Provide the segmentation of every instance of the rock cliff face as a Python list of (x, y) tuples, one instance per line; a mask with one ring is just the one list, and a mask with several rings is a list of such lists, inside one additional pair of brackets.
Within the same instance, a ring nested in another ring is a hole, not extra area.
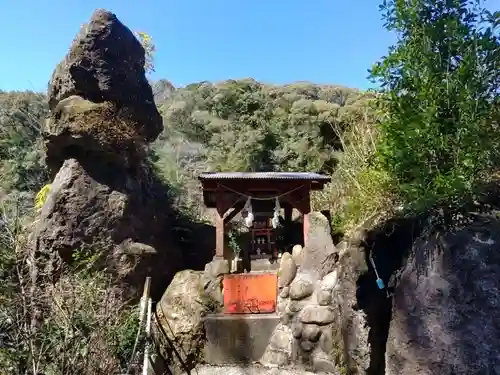
[(386, 375), (407, 374), (425, 375), (438, 374), (448, 375), (457, 374), (500, 374), (500, 356), (498, 348), (500, 343), (500, 223), (496, 215), (475, 215), (467, 218), (469, 222), (446, 231), (429, 228), (415, 241), (401, 269), (401, 274), (394, 291), (394, 301), (386, 355)]
[(55, 277), (61, 262), (71, 262), (77, 250), (89, 254), (101, 254), (100, 263), (129, 285), (128, 290), (134, 295), (133, 286), (141, 287), (146, 274), (153, 276), (153, 295), (158, 299), (180, 264), (180, 255), (173, 243), (170, 233), (173, 215), (166, 188), (158, 181), (147, 162), (145, 152), (147, 145), (157, 137), (163, 128), (161, 117), (154, 104), (152, 92), (144, 73), (144, 50), (131, 31), (119, 21), (115, 15), (104, 10), (97, 10), (75, 39), (68, 54), (55, 70), (48, 91), (51, 114), (43, 130), (47, 153), (47, 163), (54, 177), (50, 194), (42, 210), (35, 232), (36, 254), (50, 260), (47, 271)]

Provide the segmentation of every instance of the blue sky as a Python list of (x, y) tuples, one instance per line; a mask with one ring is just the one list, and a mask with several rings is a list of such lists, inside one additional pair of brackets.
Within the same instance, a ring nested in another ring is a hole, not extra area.
[[(152, 36), (157, 48), (154, 79), (166, 78), (177, 86), (203, 80), (218, 81), (225, 79), (253, 77), (258, 80), (276, 84), (304, 80), (315, 82), (340, 84), (351, 87), (367, 88), (371, 85), (366, 78), (367, 70), (376, 59), (385, 54), (394, 37), (383, 28), (376, 0), (163, 0), (10, 0), (0, 0), (0, 50), (3, 56), (0, 60), (0, 90), (28, 90), (44, 91), (55, 66), (65, 55), (80, 25), (88, 20), (95, 8), (103, 8), (113, 11), (132, 31), (143, 31)], [(500, 9), (500, 0), (489, 0), (490, 8)]]

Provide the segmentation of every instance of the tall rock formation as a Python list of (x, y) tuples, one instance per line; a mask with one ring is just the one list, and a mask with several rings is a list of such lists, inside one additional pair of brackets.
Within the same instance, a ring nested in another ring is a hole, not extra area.
[(67, 55), (54, 71), (48, 91), (51, 114), (44, 127), (43, 131), (47, 152), (47, 164), (54, 178), (49, 196), (42, 210), (35, 232), (36, 254), (50, 260), (47, 264), (49, 275), (56, 276), (61, 262), (71, 262), (77, 251), (101, 255), (98, 262), (130, 286), (141, 286), (146, 275), (153, 275), (153, 294), (159, 297), (180, 264), (180, 256), (169, 235), (173, 214), (166, 188), (156, 178), (146, 160), (146, 147), (163, 131), (162, 119), (154, 103), (152, 90), (146, 78), (144, 69), (145, 53), (140, 43), (129, 29), (113, 14), (105, 10), (97, 10), (75, 39)]

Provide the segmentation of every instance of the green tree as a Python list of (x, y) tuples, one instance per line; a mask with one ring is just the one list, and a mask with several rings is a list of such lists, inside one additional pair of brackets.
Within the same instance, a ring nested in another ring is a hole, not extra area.
[(145, 51), (145, 65), (144, 67), (147, 74), (151, 73), (155, 71), (154, 66), (154, 55), (156, 51), (156, 48), (152, 38), (147, 33), (143, 32), (136, 32), (136, 36), (142, 45)]
[(354, 90), (336, 86), (318, 85), (303, 82), (284, 86), (266, 85), (251, 79), (231, 80), (215, 84), (203, 82), (178, 89), (168, 95), (163, 104), (165, 124), (165, 134), (160, 138), (160, 142), (171, 138), (172, 134), (180, 133), (189, 141), (203, 144), (206, 158), (212, 169), (228, 171), (297, 171), (301, 170), (331, 172), (335, 159), (333, 150), (338, 151), (341, 147), (338, 136), (338, 130), (342, 131), (361, 119), (356, 114), (360, 111), (358, 98), (363, 100), (362, 108), (366, 107), (366, 94)]
[(41, 137), (41, 123), (49, 111), (44, 94), (29, 92), (0, 92), (0, 173), (3, 177), (0, 183), (0, 188), (8, 192), (13, 190), (24, 191), (38, 191), (48, 178), (43, 158), (43, 143)]
[(381, 6), (386, 28), (398, 35), (398, 43), (390, 48), (387, 56), (373, 66), (371, 73), (372, 80), (381, 84), (383, 93), (379, 98), (378, 102), (383, 118), (380, 124), (381, 142), (378, 152), (383, 166), (393, 177), (402, 196), (416, 208), (442, 201), (458, 201), (463, 193), (473, 191), (476, 183), (497, 165), (500, 148), (500, 133), (498, 129), (498, 95), (500, 87), (500, 72), (497, 66), (500, 56), (499, 39), (496, 30), (498, 15), (487, 12), (479, 1), (457, 0), (386, 0)]

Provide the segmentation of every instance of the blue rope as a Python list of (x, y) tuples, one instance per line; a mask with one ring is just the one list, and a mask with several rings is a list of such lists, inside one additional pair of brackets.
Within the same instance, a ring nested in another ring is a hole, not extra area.
[(379, 289), (382, 290), (385, 288), (385, 284), (383, 280), (380, 278), (374, 261), (371, 254), (370, 254), (369, 258), (375, 272), (377, 279), (376, 278), (376, 283)]

